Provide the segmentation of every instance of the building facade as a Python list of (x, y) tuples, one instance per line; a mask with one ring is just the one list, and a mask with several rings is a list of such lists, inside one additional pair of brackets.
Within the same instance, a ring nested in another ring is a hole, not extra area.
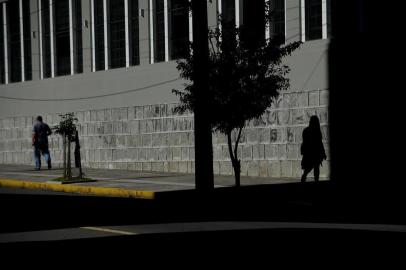
[[(62, 112), (74, 112), (79, 120), (79, 133), (81, 137), (83, 167), (139, 170), (148, 171), (194, 173), (193, 115), (173, 113), (178, 100), (171, 91), (182, 87), (183, 82), (176, 68), (176, 61), (187, 52), (188, 42), (193, 40), (191, 15), (188, 10), (189, 0), (0, 0), (0, 164), (33, 164), (33, 153), (31, 143), (31, 127), (36, 116), (41, 114), (49, 125), (56, 125)], [(291, 88), (281, 93), (279, 100), (259, 119), (251, 121), (244, 130), (239, 150), (243, 175), (254, 176), (298, 178), (301, 174), (300, 147), (302, 132), (313, 114), (319, 115), (326, 150), (328, 155), (328, 99), (327, 62), (328, 44), (331, 31), (328, 0), (271, 0), (275, 20), (267, 27), (264, 23), (264, 2), (243, 0), (208, 0), (208, 22), (211, 29), (218, 24), (217, 14), (222, 14), (223, 19), (255, 31), (259, 38), (275, 37), (282, 43), (300, 40), (304, 42), (301, 48), (285, 60), (290, 69)], [(225, 137), (213, 133), (214, 173), (223, 175), (232, 174)], [(54, 165), (61, 163), (62, 141), (56, 134), (50, 137), (50, 150)], [(321, 169), (321, 177), (329, 177), (329, 158)]]

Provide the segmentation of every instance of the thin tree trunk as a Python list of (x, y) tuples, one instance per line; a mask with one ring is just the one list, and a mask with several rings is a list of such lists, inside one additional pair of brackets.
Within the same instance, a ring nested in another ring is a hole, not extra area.
[(67, 165), (67, 169), (68, 179), (70, 180), (72, 179), (71, 164), (71, 139), (69, 135), (68, 137), (68, 150)]
[(67, 173), (66, 168), (67, 170), (66, 161), (66, 138), (65, 134), (62, 135), (63, 141), (63, 179), (66, 179), (67, 175)]
[(238, 158), (238, 152), (237, 152), (239, 140), (240, 138), (242, 128), (239, 131), (238, 138), (237, 136), (235, 147), (233, 153), (233, 147), (231, 137), (231, 131), (227, 132), (227, 136), (228, 146), (230, 157), (234, 171), (235, 177), (235, 185), (236, 187), (240, 187), (240, 180), (241, 166), (240, 161)]
[(236, 139), (234, 151), (234, 155), (236, 162), (235, 172), (236, 178), (236, 184), (237, 182), (239, 187), (240, 185), (240, 181), (241, 167), (241, 163), (239, 158), (238, 160), (238, 146), (241, 136), (242, 128), (239, 128), (238, 135)]
[(82, 181), (83, 177), (83, 174), (81, 164), (81, 160), (79, 160), (79, 177)]
[(236, 187), (240, 187), (241, 183), (240, 185), (240, 172), (241, 174), (240, 162), (241, 161), (237, 160), (235, 165), (234, 167), (235, 177), (236, 183)]
[(81, 158), (80, 147), (80, 143), (79, 138), (78, 131), (76, 131), (76, 141), (77, 145), (76, 145), (78, 153), (77, 152), (78, 157), (76, 158), (78, 158), (79, 172), (79, 179), (82, 179), (83, 177), (82, 169), (81, 164)]

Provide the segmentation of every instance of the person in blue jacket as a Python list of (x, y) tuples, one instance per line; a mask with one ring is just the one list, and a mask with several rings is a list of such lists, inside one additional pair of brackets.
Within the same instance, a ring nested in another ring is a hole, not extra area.
[(48, 136), (52, 134), (52, 132), (49, 126), (45, 123), (43, 121), (41, 116), (38, 116), (32, 130), (32, 144), (34, 147), (35, 167), (36, 171), (41, 169), (41, 154), (43, 155), (48, 166), (48, 170), (52, 168), (51, 161), (48, 144)]

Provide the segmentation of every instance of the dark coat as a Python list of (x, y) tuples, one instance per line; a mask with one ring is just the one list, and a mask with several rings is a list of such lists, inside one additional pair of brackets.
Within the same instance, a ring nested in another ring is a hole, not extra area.
[(303, 169), (309, 169), (314, 167), (319, 166), (326, 157), (325, 150), (322, 141), (322, 136), (320, 130), (313, 130), (308, 127), (303, 130), (302, 136), (301, 155), (303, 156), (301, 164)]
[(48, 148), (48, 136), (53, 133), (52, 132), (50, 128), (47, 124), (42, 122), (37, 122), (33, 127), (32, 131), (35, 135), (34, 136), (34, 146), (39, 148), (44, 149)]

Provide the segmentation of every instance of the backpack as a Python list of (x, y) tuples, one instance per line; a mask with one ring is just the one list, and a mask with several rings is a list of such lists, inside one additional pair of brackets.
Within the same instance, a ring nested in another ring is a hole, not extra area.
[(46, 146), (47, 142), (47, 126), (45, 124), (41, 123), (38, 128), (37, 132), (36, 133), (35, 141), (38, 146), (42, 147)]

